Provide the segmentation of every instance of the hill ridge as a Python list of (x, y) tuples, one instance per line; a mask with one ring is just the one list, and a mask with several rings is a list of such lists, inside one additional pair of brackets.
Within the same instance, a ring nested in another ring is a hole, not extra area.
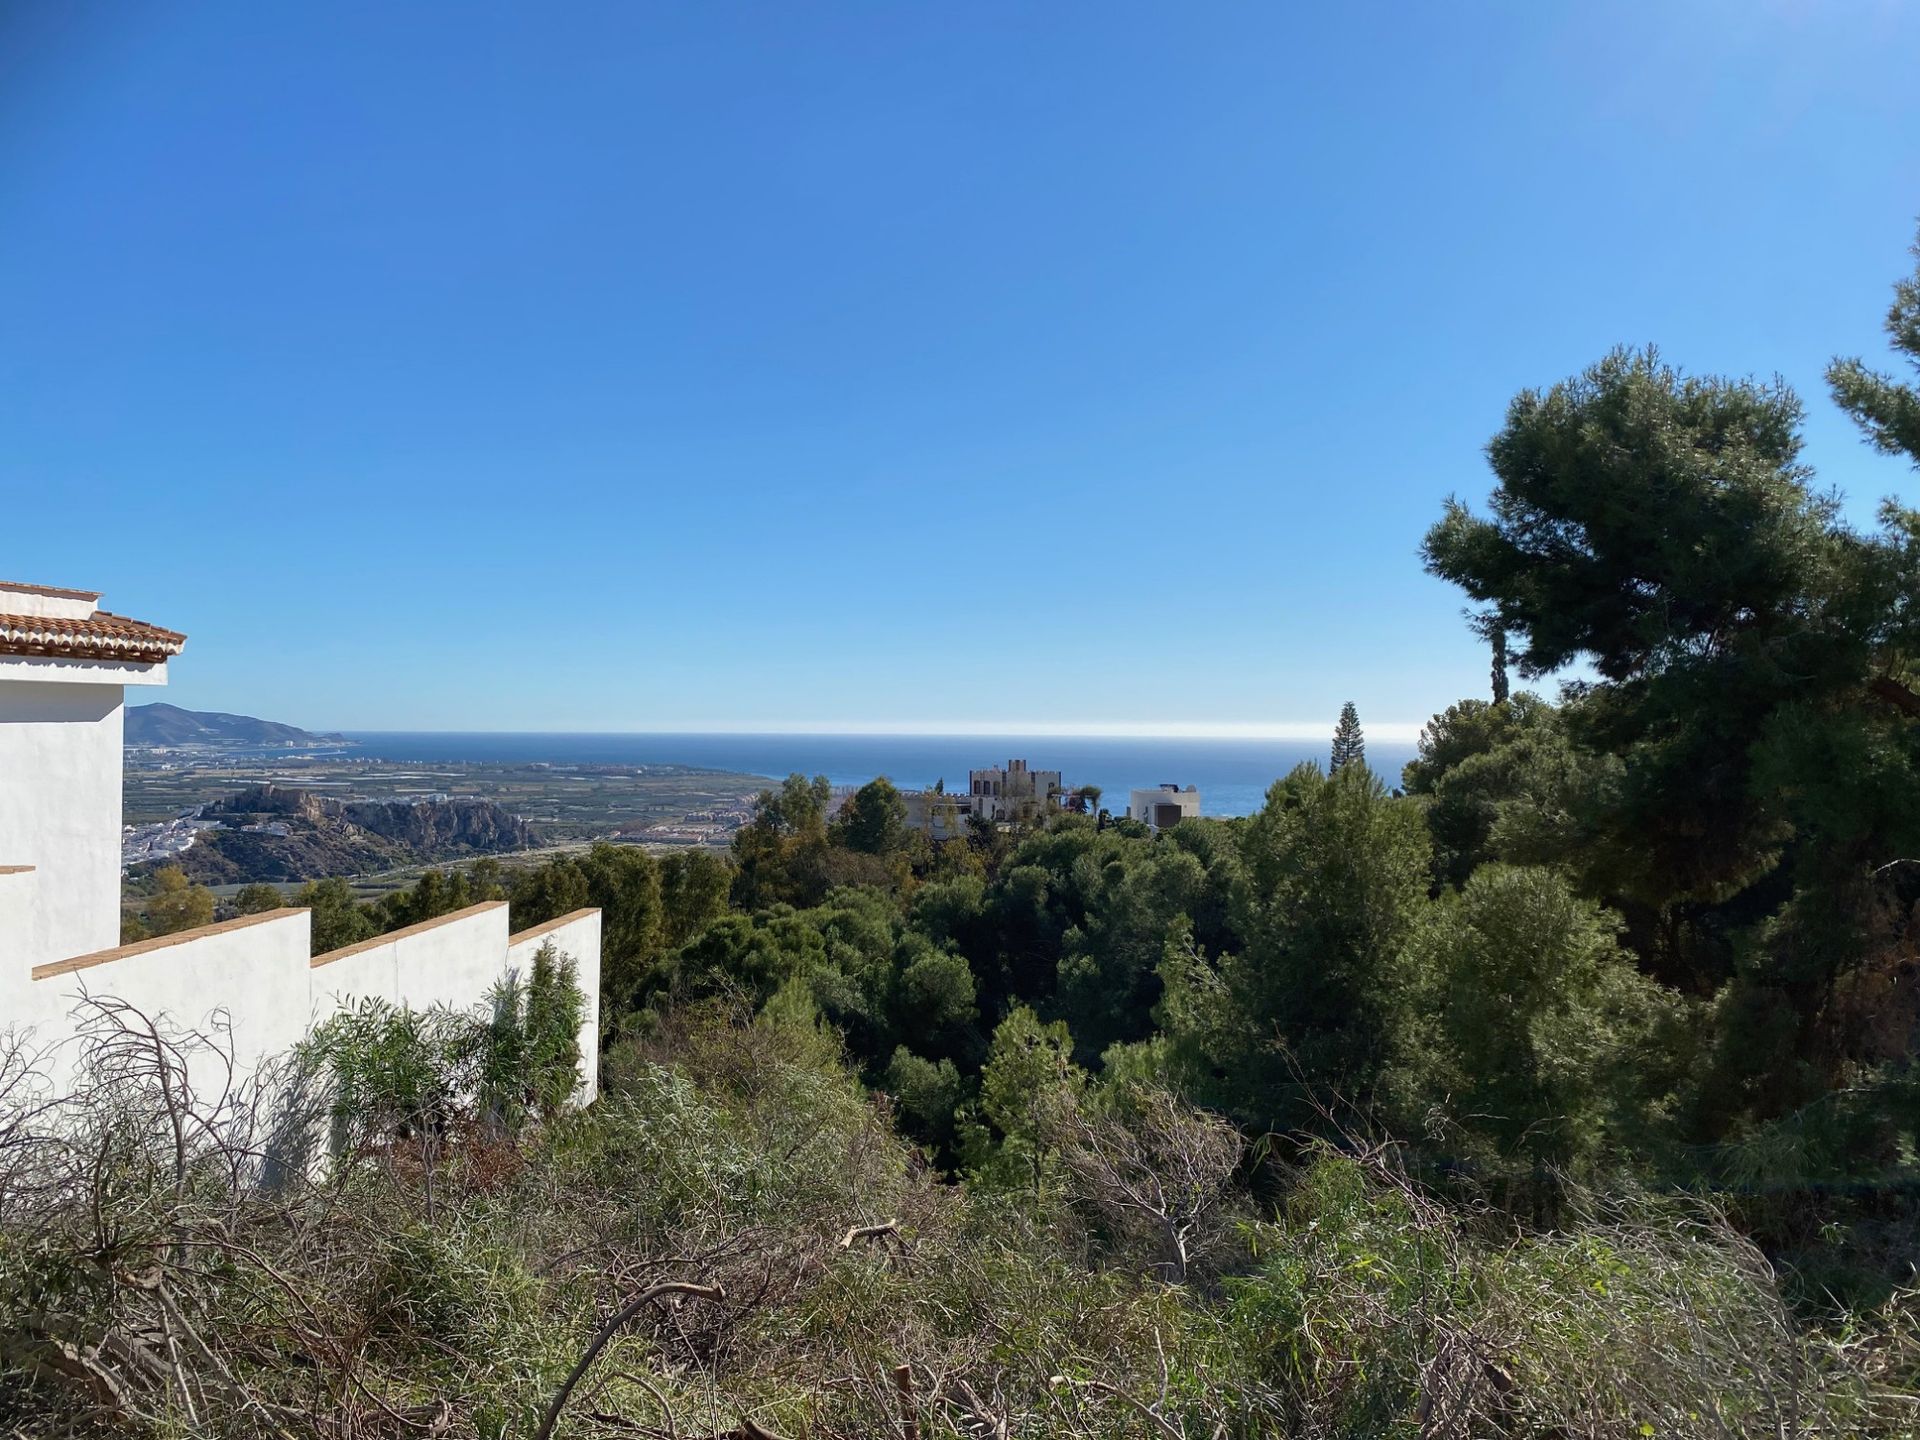
[(334, 733), (316, 733), (288, 724), (233, 713), (192, 711), (162, 701), (133, 707), (126, 710), (125, 745), (132, 748), (186, 746), (298, 745), (320, 743), (344, 743), (344, 737)]

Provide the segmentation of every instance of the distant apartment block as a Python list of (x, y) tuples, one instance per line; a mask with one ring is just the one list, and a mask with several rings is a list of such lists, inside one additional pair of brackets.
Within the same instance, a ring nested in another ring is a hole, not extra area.
[(1164, 783), (1151, 789), (1134, 789), (1130, 791), (1128, 814), (1132, 818), (1146, 824), (1156, 832), (1176, 825), (1183, 819), (1198, 818), (1202, 812), (1200, 794), (1193, 785), (1183, 788), (1171, 783)]

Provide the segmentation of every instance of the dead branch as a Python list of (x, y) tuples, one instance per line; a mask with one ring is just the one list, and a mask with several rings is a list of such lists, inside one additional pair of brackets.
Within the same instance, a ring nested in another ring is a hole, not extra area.
[(668, 1295), (681, 1294), (700, 1299), (719, 1301), (726, 1297), (722, 1288), (690, 1282), (671, 1281), (657, 1284), (642, 1292), (622, 1308), (602, 1326), (557, 1391), (536, 1434), (536, 1440), (550, 1440), (561, 1412), (571, 1392), (585, 1374), (598, 1354), (617, 1332), (647, 1305)]
[(899, 1233), (897, 1218), (875, 1224), (859, 1225), (850, 1228), (840, 1241), (840, 1248), (844, 1250), (852, 1247), (856, 1240), (873, 1239), (884, 1237), (897, 1237)]
[(917, 1416), (913, 1370), (911, 1364), (902, 1364), (894, 1368), (893, 1377), (900, 1398), (903, 1440), (920, 1440), (921, 1432)]

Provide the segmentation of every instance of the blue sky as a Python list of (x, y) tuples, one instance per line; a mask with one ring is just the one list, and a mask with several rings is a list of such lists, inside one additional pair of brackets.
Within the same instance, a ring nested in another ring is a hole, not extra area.
[(1348, 697), (1381, 736), (1485, 685), (1485, 658), (1459, 622), (1459, 596), (1420, 573), (1416, 546), (1449, 492), (1485, 495), (1484, 445), (1516, 388), (1558, 380), (1621, 342), (1655, 342), (1688, 370), (1785, 375), (1808, 400), (1810, 458), (1860, 515), (1916, 477), (1864, 448), (1824, 395), (1819, 372), (1836, 352), (1886, 357), (1880, 322), (1920, 212), (1920, 7), (1891, 4), (1404, 5), (864, 4), (96, 4), (7, 0), (0, 21), (0, 577), (106, 590), (108, 606), (191, 633), (167, 699), (330, 727), (494, 729), (1300, 727), (1321, 734)]

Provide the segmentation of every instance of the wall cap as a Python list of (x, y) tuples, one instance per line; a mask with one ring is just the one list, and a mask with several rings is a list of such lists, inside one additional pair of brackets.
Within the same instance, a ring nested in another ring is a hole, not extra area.
[(96, 602), (102, 598), (102, 593), (22, 582), (0, 581), (0, 591), (27, 594), (36, 596)]
[(510, 935), (508, 942), (509, 946), (517, 945), (590, 916), (597, 916), (601, 914), (599, 907), (584, 907)]
[(309, 914), (306, 908), (287, 907), (224, 921), (64, 960), (50, 962), (32, 967), (31, 978), (37, 981), (192, 942), (204, 938), (236, 931), (257, 925)]
[(495, 910), (504, 910), (508, 904), (503, 899), (482, 902), (434, 918), (376, 936), (311, 958), (309, 968), (319, 968), (387, 944), (431, 931), (445, 925)]

